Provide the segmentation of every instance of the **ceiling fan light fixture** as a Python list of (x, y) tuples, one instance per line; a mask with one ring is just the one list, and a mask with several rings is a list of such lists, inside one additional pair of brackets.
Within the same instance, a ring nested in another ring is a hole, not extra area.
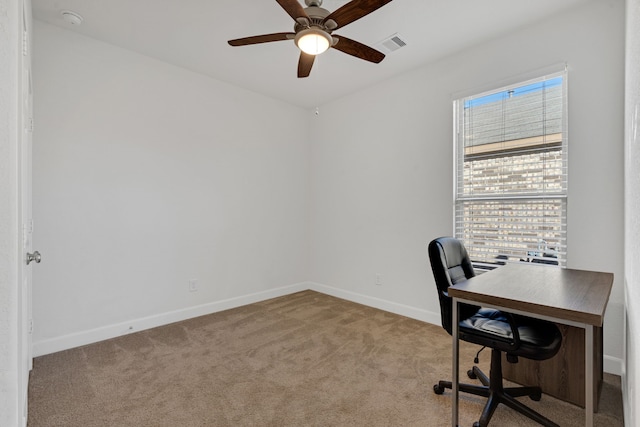
[(299, 49), (310, 55), (317, 55), (326, 51), (332, 45), (332, 38), (330, 34), (318, 28), (310, 28), (298, 32), (295, 37), (295, 42)]

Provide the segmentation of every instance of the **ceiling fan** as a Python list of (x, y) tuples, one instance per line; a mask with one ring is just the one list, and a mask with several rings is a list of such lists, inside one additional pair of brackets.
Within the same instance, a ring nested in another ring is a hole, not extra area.
[(278, 41), (293, 40), (301, 51), (298, 66), (298, 78), (308, 77), (316, 56), (330, 48), (334, 48), (345, 53), (370, 62), (379, 63), (385, 58), (384, 54), (368, 46), (340, 35), (331, 33), (336, 30), (354, 21), (363, 17), (393, 0), (353, 0), (333, 12), (327, 10), (321, 7), (323, 0), (305, 0), (306, 8), (302, 7), (298, 0), (276, 0), (279, 5), (295, 20), (294, 31), (260, 35), (236, 39), (227, 41), (232, 46), (241, 46)]

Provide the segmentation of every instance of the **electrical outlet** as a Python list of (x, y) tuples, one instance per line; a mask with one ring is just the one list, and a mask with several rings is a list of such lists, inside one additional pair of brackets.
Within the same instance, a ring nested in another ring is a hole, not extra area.
[(379, 274), (376, 274), (375, 284), (379, 286), (381, 286), (382, 285), (381, 274), (377, 273)]
[(190, 292), (194, 292), (198, 290), (198, 283), (196, 279), (193, 279), (189, 280), (189, 290)]

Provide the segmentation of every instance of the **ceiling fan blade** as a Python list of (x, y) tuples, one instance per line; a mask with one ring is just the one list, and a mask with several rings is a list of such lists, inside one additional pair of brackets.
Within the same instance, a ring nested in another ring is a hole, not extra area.
[(298, 78), (308, 77), (309, 75), (315, 59), (315, 55), (311, 55), (301, 52), (298, 65)]
[(385, 58), (384, 54), (372, 48), (361, 43), (339, 35), (335, 35), (333, 36), (339, 40), (332, 47), (345, 53), (373, 63), (379, 63)]
[(309, 22), (309, 18), (304, 9), (298, 1), (299, 0), (276, 0), (285, 11), (297, 22), (299, 18), (303, 18), (307, 22)]
[(378, 9), (393, 0), (352, 0), (352, 1), (334, 11), (323, 20), (326, 24), (329, 20), (333, 20), (337, 25), (333, 30), (344, 26)]
[(229, 45), (234, 46), (242, 46), (262, 43), (278, 41), (290, 40), (294, 38), (295, 33), (289, 32), (284, 32), (282, 33), (277, 33), (254, 36), (236, 39), (230, 40), (228, 41)]

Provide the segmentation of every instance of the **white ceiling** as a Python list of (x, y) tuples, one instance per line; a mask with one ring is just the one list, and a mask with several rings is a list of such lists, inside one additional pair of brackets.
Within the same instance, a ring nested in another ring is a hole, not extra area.
[[(380, 81), (519, 28), (590, 0), (395, 0), (367, 16), (340, 29), (335, 32), (373, 47), (396, 32), (408, 45), (390, 54), (379, 64), (370, 63), (332, 49), (318, 57), (308, 78), (297, 79), (298, 51), (292, 40), (240, 47), (229, 47), (227, 40), (246, 36), (293, 31), (294, 20), (274, 0), (32, 0), (34, 18), (197, 72), (296, 105), (311, 108), (372, 85)], [(85, 18), (81, 26), (73, 26), (62, 19), (61, 10), (72, 10)], [(324, 0), (323, 7), (331, 11), (349, 2), (345, 0)]]

